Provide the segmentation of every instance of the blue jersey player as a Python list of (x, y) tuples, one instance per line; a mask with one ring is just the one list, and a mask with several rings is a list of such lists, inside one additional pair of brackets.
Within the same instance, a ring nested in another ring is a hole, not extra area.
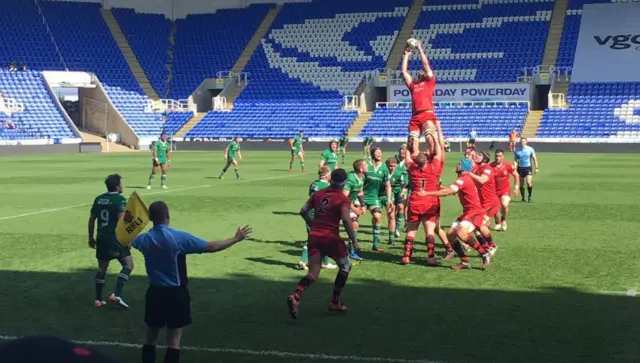
[(532, 160), (535, 167), (535, 172), (537, 173), (539, 169), (538, 161), (536, 155), (535, 150), (531, 147), (527, 145), (527, 139), (523, 137), (520, 140), (520, 146), (514, 151), (514, 167), (516, 167), (521, 181), (520, 189), (520, 193), (522, 197), (522, 202), (525, 202), (524, 185), (521, 180), (525, 180), (527, 185), (528, 195), (527, 202), (532, 203), (532, 192), (533, 188), (532, 179), (533, 174), (532, 171)]

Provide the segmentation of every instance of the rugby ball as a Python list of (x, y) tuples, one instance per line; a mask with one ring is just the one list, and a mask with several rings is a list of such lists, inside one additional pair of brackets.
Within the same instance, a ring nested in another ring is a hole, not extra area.
[(411, 38), (407, 40), (407, 46), (413, 49), (416, 49), (418, 46), (418, 40), (414, 38)]

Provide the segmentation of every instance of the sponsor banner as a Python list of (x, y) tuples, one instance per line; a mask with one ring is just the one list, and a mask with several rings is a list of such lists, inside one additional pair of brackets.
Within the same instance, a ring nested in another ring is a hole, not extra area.
[(29, 139), (25, 140), (0, 140), (0, 145), (5, 146), (19, 146), (23, 145), (25, 146), (38, 145), (52, 145), (56, 142), (55, 141), (54, 139)]
[(583, 7), (580, 27), (571, 80), (573, 82), (635, 82), (640, 81), (640, 13), (640, 3), (608, 3), (604, 4), (588, 4)]
[[(462, 102), (485, 101), (530, 101), (531, 93), (529, 84), (512, 83), (469, 83), (465, 84), (437, 84), (436, 88), (434, 102)], [(403, 84), (401, 85), (392, 85), (388, 87), (388, 102), (411, 102), (411, 95), (409, 89)]]
[(56, 143), (65, 144), (78, 144), (82, 142), (82, 139), (80, 138), (61, 138), (58, 143), (57, 141)]
[[(229, 142), (233, 141), (233, 138), (208, 138), (177, 138), (173, 141), (192, 142)], [(284, 142), (286, 139), (254, 138), (256, 139), (242, 138), (240, 142)]]

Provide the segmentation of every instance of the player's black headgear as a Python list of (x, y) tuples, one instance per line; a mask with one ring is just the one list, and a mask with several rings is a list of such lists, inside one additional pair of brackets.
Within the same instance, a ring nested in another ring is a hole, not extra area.
[(118, 174), (113, 174), (108, 176), (105, 180), (105, 184), (109, 192), (117, 192), (118, 190), (119, 185), (120, 187), (122, 177)]
[(336, 169), (331, 172), (331, 183), (332, 185), (340, 187), (344, 185), (346, 181), (348, 175), (346, 171), (344, 169), (338, 168), (340, 169)]
[(482, 163), (486, 163), (490, 162), (491, 159), (489, 154), (485, 151), (483, 151), (480, 153), (482, 156)]
[(371, 157), (373, 158), (374, 155), (377, 150), (383, 151), (382, 150), (380, 147), (375, 147), (371, 149), (370, 152)]

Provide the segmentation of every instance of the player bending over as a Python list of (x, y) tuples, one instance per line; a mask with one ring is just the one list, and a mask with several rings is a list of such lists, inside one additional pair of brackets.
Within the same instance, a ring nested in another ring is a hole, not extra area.
[(149, 177), (147, 189), (151, 189), (151, 185), (157, 172), (158, 167), (160, 167), (162, 175), (161, 176), (161, 188), (167, 189), (166, 183), (167, 175), (167, 169), (171, 164), (170, 156), (171, 152), (171, 141), (168, 141), (166, 132), (162, 132), (159, 140), (154, 142), (152, 149), (153, 157), (153, 164), (151, 173)]
[(346, 155), (347, 151), (347, 145), (349, 141), (348, 134), (348, 132), (345, 132), (343, 136), (338, 140), (339, 142), (339, 152), (341, 155), (341, 163), (344, 164), (345, 162)]
[[(520, 147), (517, 148), (514, 154), (514, 167), (516, 167), (521, 181), (524, 179), (526, 181), (528, 192), (527, 202), (532, 203), (532, 192), (533, 188), (532, 177), (532, 169), (531, 160), (533, 160), (535, 165), (535, 172), (539, 172), (539, 166), (535, 151), (533, 148), (527, 145), (527, 138), (520, 138)], [(520, 193), (522, 198), (522, 202), (525, 202), (524, 183), (521, 182), (520, 187)]]
[(331, 169), (329, 170), (334, 170), (338, 168), (338, 162), (337, 158), (338, 158), (337, 154), (338, 142), (334, 140), (329, 143), (329, 148), (324, 150), (321, 155), (321, 158), (319, 164), (319, 168), (321, 168), (325, 165)]
[[(368, 165), (364, 159), (359, 159), (354, 161), (353, 166), (353, 171), (348, 174), (346, 182), (343, 187), (343, 194), (349, 198), (351, 202), (351, 216), (354, 233), (357, 239), (357, 232), (359, 228), (359, 216), (365, 215), (365, 203), (363, 189), (363, 183), (365, 178), (365, 174), (368, 170)], [(351, 244), (349, 253), (352, 259), (357, 261), (361, 261), (363, 260), (355, 250)]]
[(495, 160), (491, 165), (493, 168), (495, 176), (497, 196), (500, 200), (501, 206), (500, 214), (495, 217), (495, 230), (507, 231), (507, 221), (508, 209), (511, 198), (511, 188), (509, 175), (513, 176), (515, 186), (513, 191), (515, 196), (518, 196), (519, 184), (519, 176), (513, 165), (504, 162), (504, 151), (498, 148), (495, 152)]
[(297, 156), (300, 160), (300, 164), (302, 172), (306, 172), (304, 165), (304, 151), (303, 147), (304, 137), (304, 132), (300, 130), (298, 136), (294, 137), (295, 138), (289, 140), (290, 143), (291, 157), (289, 169), (289, 173), (293, 171), (293, 165)]
[[(336, 169), (331, 174), (331, 186), (313, 194), (303, 206), (300, 213), (304, 220), (312, 226), (308, 236), (309, 260), (309, 273), (299, 281), (294, 293), (290, 294), (287, 300), (290, 315), (296, 320), (299, 315), (299, 307), (301, 295), (305, 289), (311, 285), (319, 278), (322, 257), (329, 256), (337, 262), (339, 270), (334, 283), (333, 295), (328, 307), (329, 311), (345, 313), (348, 308), (341, 302), (341, 293), (347, 281), (352, 264), (349, 258), (346, 246), (339, 234), (339, 225), (341, 220), (348, 235), (352, 248), (356, 251), (360, 250), (358, 244), (350, 215), (351, 211), (351, 201), (342, 192), (348, 176), (344, 169)], [(315, 216), (313, 220), (309, 216), (309, 210), (315, 210)]]
[(490, 253), (484, 249), (478, 241), (475, 241), (472, 234), (477, 229), (486, 228), (484, 225), (484, 217), (485, 213), (481, 205), (477, 189), (473, 180), (469, 174), (474, 166), (473, 160), (468, 159), (461, 160), (461, 167), (458, 178), (450, 187), (433, 192), (426, 192), (425, 195), (430, 196), (444, 197), (449, 195), (458, 194), (459, 200), (463, 208), (463, 213), (451, 226), (448, 232), (448, 237), (454, 250), (461, 260), (461, 264), (451, 267), (455, 270), (467, 269), (471, 268), (470, 262), (463, 249), (459, 241), (461, 241), (477, 250), (482, 257), (483, 262), (482, 269), (486, 269), (490, 263)]
[[(422, 47), (422, 42), (418, 42), (418, 51), (420, 55), (422, 66), (418, 73), (418, 76), (414, 79), (408, 71), (408, 62), (409, 58), (412, 54), (411, 48), (406, 48), (403, 58), (402, 65), (402, 72), (404, 81), (410, 91), (412, 98), (412, 116), (409, 122), (409, 135), (408, 140), (409, 150), (414, 158), (419, 152), (419, 143), (421, 134), (425, 136), (427, 143), (427, 149), (431, 155), (435, 153), (433, 141), (437, 135), (435, 131), (441, 129), (440, 124), (436, 117), (433, 100), (436, 83), (432, 68), (430, 66), (429, 61)], [(441, 145), (444, 140), (440, 140)]]
[(407, 187), (409, 183), (406, 169), (404, 163), (398, 164), (396, 157), (391, 157), (386, 160), (386, 165), (390, 173), (390, 181), (392, 189), (392, 197), (394, 208), (393, 215), (389, 216), (389, 242), (392, 247), (395, 243), (395, 238), (400, 236), (399, 226), (402, 226), (404, 218), (405, 205), (407, 194)]
[(493, 257), (498, 248), (492, 238), (490, 231), (490, 221), (495, 218), (500, 209), (500, 201), (497, 194), (495, 179), (495, 174), (491, 165), (489, 154), (485, 152), (478, 152), (474, 154), (475, 167), (470, 175), (476, 184), (479, 194), (481, 205), (485, 213), (484, 219), (486, 228), (476, 230), (476, 237), (483, 247), (490, 252)]
[(224, 175), (230, 166), (233, 165), (237, 180), (242, 178), (239, 173), (239, 165), (237, 159), (242, 160), (242, 156), (240, 150), (240, 138), (236, 137), (225, 149), (224, 153), (224, 157), (226, 162), (225, 166), (219, 175), (219, 179), (223, 179)]
[[(330, 181), (329, 183), (331, 172), (332, 170), (327, 166), (320, 166), (318, 173), (318, 180), (314, 181), (309, 187), (309, 197), (311, 197), (314, 193), (318, 191), (326, 188), (330, 186)], [(308, 270), (308, 244), (304, 244), (301, 255), (301, 259), (298, 264), (298, 267), (303, 270)], [(324, 256), (322, 262), (322, 269), (335, 269), (336, 265), (330, 264), (328, 256)], [(315, 214), (313, 208), (308, 213), (312, 221)], [(307, 223), (306, 225), (307, 233), (309, 233), (311, 229), (311, 225)]]
[[(134, 267), (133, 260), (129, 248), (121, 244), (116, 237), (116, 227), (119, 220), (123, 218), (125, 214), (127, 201), (121, 194), (123, 190), (120, 175), (114, 174), (108, 176), (105, 181), (107, 192), (96, 197), (91, 208), (88, 224), (89, 244), (90, 248), (96, 249), (96, 258), (98, 262), (98, 269), (94, 277), (95, 289), (95, 296), (94, 307), (101, 307), (106, 304), (102, 299), (102, 293), (105, 283), (106, 274), (111, 260), (117, 259), (123, 267), (117, 277), (116, 291), (109, 296), (109, 300), (125, 308), (129, 307), (122, 298), (123, 289)], [(98, 223), (97, 238), (94, 237), (96, 219)]]
[(372, 217), (373, 237), (373, 242), (372, 251), (377, 252), (384, 252), (380, 245), (380, 241), (382, 217), (382, 208), (385, 208), (388, 215), (393, 215), (393, 209), (391, 188), (389, 171), (382, 161), (382, 150), (378, 147), (371, 150), (371, 160), (367, 160), (367, 170), (365, 177), (363, 188), (365, 204)]
[(374, 141), (374, 138), (370, 136), (368, 136), (363, 139), (363, 156), (365, 159), (369, 159), (370, 157), (370, 155), (371, 147)]

